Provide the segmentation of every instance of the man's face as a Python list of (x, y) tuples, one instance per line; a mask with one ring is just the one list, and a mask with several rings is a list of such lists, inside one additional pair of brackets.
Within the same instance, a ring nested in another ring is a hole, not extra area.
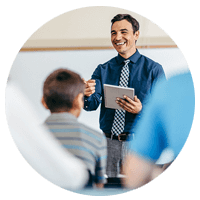
[(132, 24), (126, 20), (125, 19), (123, 20), (114, 22), (114, 23), (111, 28), (111, 41), (114, 47), (122, 57), (127, 58), (128, 58), (135, 53), (136, 49), (135, 45), (135, 41), (139, 38), (139, 31), (136, 31), (134, 35), (133, 31)]

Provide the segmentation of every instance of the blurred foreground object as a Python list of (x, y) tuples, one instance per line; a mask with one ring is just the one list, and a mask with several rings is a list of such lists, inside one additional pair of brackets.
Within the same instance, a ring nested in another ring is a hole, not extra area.
[(13, 138), (19, 150), (23, 156), (32, 167), (45, 178), (55, 184), (63, 188), (73, 190), (80, 189), (84, 187), (88, 180), (88, 172), (83, 162), (76, 158), (70, 153), (63, 149), (60, 145), (49, 133), (43, 126), (39, 126), (39, 122), (38, 117), (28, 99), (12, 81), (12, 79), (8, 81), (6, 92), (6, 112), (9, 128)]
[(189, 134), (193, 120), (195, 103), (194, 88), (191, 75), (188, 71), (188, 73), (178, 75), (171, 78), (167, 81), (161, 81), (154, 89), (151, 99), (142, 114), (137, 126), (134, 140), (129, 142), (130, 154), (127, 156), (124, 168), (125, 173), (127, 176), (125, 183), (126, 186), (130, 188), (136, 188), (142, 186), (160, 174), (163, 170), (155, 165), (156, 160), (157, 161), (164, 149), (168, 148), (172, 150), (174, 155), (174, 159), (176, 158), (184, 145)]

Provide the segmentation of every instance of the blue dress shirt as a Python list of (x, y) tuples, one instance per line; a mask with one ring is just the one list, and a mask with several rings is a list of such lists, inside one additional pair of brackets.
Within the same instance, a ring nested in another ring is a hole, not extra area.
[[(115, 109), (105, 108), (103, 84), (119, 85), (119, 81), (121, 73), (121, 70), (124, 65), (124, 58), (118, 54), (118, 55), (107, 62), (103, 64), (98, 65), (90, 79), (96, 79), (95, 93), (88, 97), (84, 96), (84, 110), (89, 111), (96, 110), (101, 103), (100, 118), (100, 129), (105, 133), (110, 133), (111, 131), (113, 121), (115, 112)], [(143, 103), (146, 95), (150, 92), (152, 87), (158, 79), (159, 77), (164, 76), (164, 72), (162, 66), (158, 63), (157, 63), (150, 59), (145, 56), (141, 55), (137, 49), (136, 51), (132, 56), (128, 58), (130, 60), (129, 67), (130, 74), (129, 77), (128, 87), (135, 89), (135, 93), (143, 105)], [(134, 122), (136, 118), (137, 114), (134, 114), (126, 112), (125, 121), (125, 125), (124, 132), (134, 133)]]

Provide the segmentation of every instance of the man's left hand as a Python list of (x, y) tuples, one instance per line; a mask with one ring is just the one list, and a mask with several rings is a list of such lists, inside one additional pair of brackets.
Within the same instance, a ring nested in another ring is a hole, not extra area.
[(138, 96), (134, 96), (134, 100), (133, 100), (130, 98), (126, 96), (124, 96), (124, 99), (126, 100), (120, 99), (122, 98), (117, 98), (116, 103), (121, 107), (128, 112), (135, 114), (139, 113), (142, 109), (142, 105), (141, 101), (136, 97)]

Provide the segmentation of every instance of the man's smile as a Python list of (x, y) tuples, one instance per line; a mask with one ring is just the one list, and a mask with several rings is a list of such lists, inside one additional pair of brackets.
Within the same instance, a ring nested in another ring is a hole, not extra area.
[(123, 45), (127, 42), (123, 42), (119, 43), (115, 43), (117, 46), (122, 45)]

